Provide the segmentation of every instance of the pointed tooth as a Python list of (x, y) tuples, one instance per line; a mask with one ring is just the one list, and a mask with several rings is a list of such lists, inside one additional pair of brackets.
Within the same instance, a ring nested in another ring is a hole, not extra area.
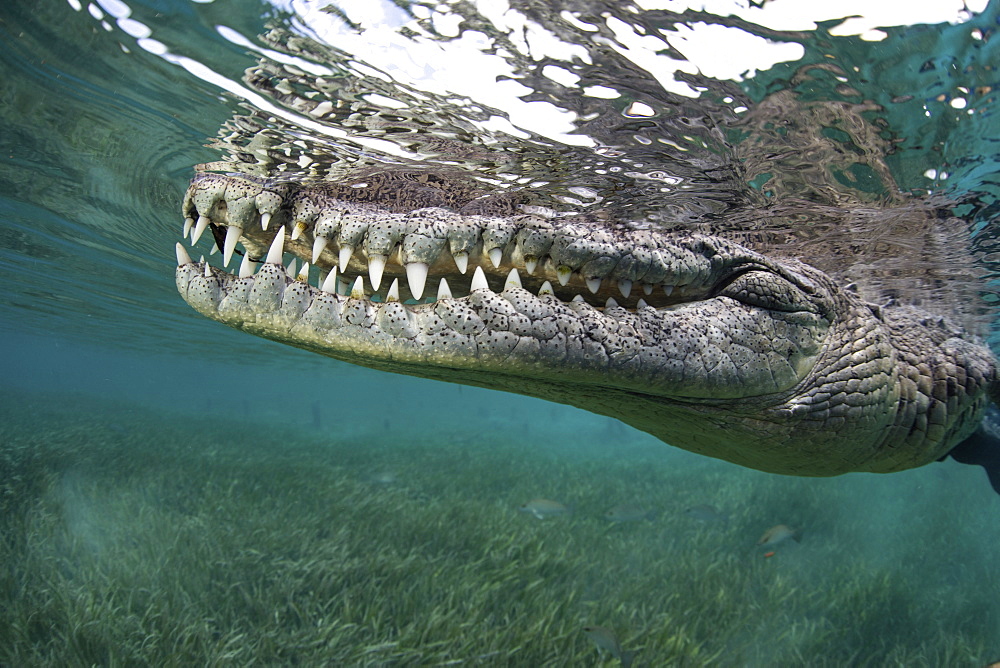
[(568, 282), (572, 273), (572, 269), (565, 265), (559, 265), (556, 269), (557, 277), (560, 285), (565, 286)]
[(256, 267), (256, 263), (251, 260), (248, 253), (245, 253), (241, 261), (238, 274), (239, 278), (245, 278), (252, 276)]
[(464, 275), (466, 273), (468, 265), (468, 253), (464, 252), (453, 253), (453, 258), (458, 269), (460, 273)]
[(339, 268), (341, 273), (345, 272), (354, 251), (354, 247), (349, 245), (343, 245), (339, 251)]
[(529, 275), (533, 275), (537, 267), (538, 260), (533, 256), (525, 256), (524, 261), (526, 271)]
[(394, 278), (392, 283), (390, 286), (386, 296), (386, 302), (400, 302), (399, 291), (399, 283), (398, 278)]
[(362, 276), (359, 275), (355, 281), (351, 289), (350, 294), (351, 298), (358, 299), (360, 300), (365, 298), (365, 296)]
[(182, 238), (187, 238), (191, 231), (194, 225), (194, 219), (190, 217), (186, 217), (184, 222)]
[(642, 283), (641, 286), (644, 293), (647, 296), (651, 294), (653, 290), (653, 285), (648, 283)]
[(507, 277), (504, 290), (511, 287), (522, 288), (522, 285), (516, 268), (512, 268)]
[(502, 248), (494, 248), (488, 251), (488, 256), (491, 262), (495, 268), (498, 268), (502, 259)]
[(316, 264), (321, 254), (330, 241), (325, 237), (319, 236), (315, 236), (312, 252), (311, 263)]
[(337, 268), (332, 268), (324, 280), (320, 289), (329, 293), (337, 293)]
[(647, 307), (648, 306), (647, 302), (643, 299), (639, 298), (637, 302), (636, 310), (640, 310)]
[(286, 269), (286, 274), (295, 281), (297, 259), (293, 257), (290, 262)]
[(386, 256), (377, 254), (375, 254), (368, 257), (370, 280), (373, 290), (378, 290), (380, 286), (386, 261)]
[(624, 297), (629, 297), (632, 287), (632, 281), (627, 279), (622, 279), (618, 281), (618, 286), (619, 290)]
[(219, 249), (217, 244), (213, 243), (212, 247), (209, 252), (209, 256), (219, 253)]
[(553, 287), (550, 282), (546, 280), (542, 284), (539, 289), (538, 294), (539, 296), (546, 295), (555, 295)]
[(481, 289), (490, 289), (484, 273), (481, 266), (477, 266), (474, 272), (471, 284), (470, 291), (473, 291)]
[(207, 279), (208, 278), (212, 276), (210, 265), (206, 262), (204, 266), (204, 275)]
[(260, 218), (260, 220), (262, 229), (266, 231), (269, 225), (272, 215), (270, 212), (262, 212)]
[(283, 264), (284, 225), (278, 229), (278, 230), (265, 259), (265, 263), (278, 264)]
[(291, 231), (290, 238), (293, 241), (298, 239), (305, 230), (307, 226), (305, 222), (301, 221), (297, 221), (293, 226)]
[(303, 262), (303, 264), (296, 275), (296, 280), (306, 283), (308, 283), (309, 279), (309, 269), (310, 265), (309, 262)]
[(586, 283), (589, 290), (594, 294), (598, 292), (600, 288), (602, 279), (599, 277), (592, 277), (586, 279)]
[(206, 216), (199, 216), (191, 237), (191, 245), (194, 245), (200, 238), (210, 223), (210, 219)]
[(405, 265), (407, 279), (410, 291), (414, 299), (418, 300), (422, 297), (428, 273), (428, 264), (421, 262), (412, 262)]
[(223, 259), (223, 267), (228, 266), (230, 262), (237, 243), (242, 235), (242, 228), (231, 225), (226, 227), (226, 234), (224, 242)]
[(201, 255), (199, 259), (199, 264), (205, 263), (205, 256), (203, 255)]
[(177, 262), (178, 266), (182, 266), (193, 262), (184, 247), (180, 243), (176, 243), (175, 247)]
[(579, 303), (585, 303), (585, 301), (582, 295), (578, 294), (573, 297), (571, 301)]
[(442, 277), (439, 284), (437, 295), (437, 300), (448, 299), (452, 299), (452, 294), (449, 286), (445, 278)]
[(609, 297), (606, 302), (605, 307), (606, 309), (610, 308), (614, 308), (619, 306), (617, 302), (614, 298)]
[(673, 291), (673, 285), (663, 285), (663, 290), (667, 296), (671, 295)]

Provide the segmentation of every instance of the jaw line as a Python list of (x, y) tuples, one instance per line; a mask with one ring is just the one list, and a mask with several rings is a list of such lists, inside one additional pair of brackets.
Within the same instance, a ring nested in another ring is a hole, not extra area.
[[(671, 241), (657, 231), (632, 229), (628, 224), (606, 225), (579, 215), (549, 213), (545, 216), (523, 211), (493, 216), (462, 212), (470, 205), (487, 208), (480, 199), (465, 203), (462, 209), (430, 208), (401, 209), (386, 188), (387, 202), (342, 200), (337, 197), (356, 197), (360, 191), (342, 184), (299, 185), (273, 182), (236, 175), (201, 174), (192, 182), (184, 201), (185, 233), (194, 243), (210, 225), (227, 264), (240, 241), (251, 258), (262, 259), (276, 238), (275, 229), (285, 225), (284, 251), (327, 271), (335, 267), (352, 283), (361, 275), (366, 295), (372, 297), (376, 282), (383, 296), (393, 278), (398, 278), (402, 298), (420, 294), (420, 275), (427, 276), (426, 290), (433, 291), (444, 277), (452, 294), (460, 296), (471, 292), (469, 282), (477, 265), (483, 269), (491, 289), (501, 292), (515, 269), (520, 284), (536, 294), (545, 287), (566, 302), (577, 295), (598, 309), (609, 302), (634, 310), (649, 305), (659, 308), (705, 297), (718, 277), (700, 236)], [(409, 281), (418, 276), (417, 288), (410, 290)]]

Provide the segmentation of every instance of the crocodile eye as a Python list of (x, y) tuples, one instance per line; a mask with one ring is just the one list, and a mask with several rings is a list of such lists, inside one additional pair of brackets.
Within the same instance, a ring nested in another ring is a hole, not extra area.
[(720, 291), (720, 295), (726, 296), (748, 305), (775, 311), (790, 312), (798, 312), (803, 311), (816, 312), (817, 308), (802, 290), (786, 279), (777, 274), (763, 271), (748, 271), (737, 276)]

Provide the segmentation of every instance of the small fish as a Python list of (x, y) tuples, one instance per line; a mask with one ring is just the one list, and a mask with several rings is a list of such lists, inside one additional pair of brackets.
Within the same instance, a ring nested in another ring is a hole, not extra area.
[(604, 515), (605, 519), (614, 522), (636, 522), (648, 519), (653, 520), (656, 515), (655, 511), (645, 509), (639, 506), (631, 504), (619, 504), (606, 511)]
[(774, 551), (769, 551), (764, 553), (764, 558), (769, 558), (775, 556), (776, 552)]
[(790, 527), (784, 524), (780, 524), (772, 527), (763, 534), (757, 542), (757, 545), (766, 547), (775, 546), (789, 539), (799, 542), (801, 531)]
[(699, 521), (706, 522), (725, 522), (729, 519), (727, 514), (720, 511), (714, 506), (707, 504), (701, 504), (687, 508), (684, 512), (687, 516)]
[(529, 513), (539, 519), (543, 519), (547, 517), (551, 517), (568, 514), (571, 511), (566, 506), (559, 502), (546, 499), (537, 498), (520, 505), (519, 511)]
[(599, 626), (587, 626), (582, 629), (601, 650), (609, 653), (620, 661), (622, 666), (626, 668), (630, 667), (635, 657), (636, 652), (624, 651), (617, 636), (612, 630)]

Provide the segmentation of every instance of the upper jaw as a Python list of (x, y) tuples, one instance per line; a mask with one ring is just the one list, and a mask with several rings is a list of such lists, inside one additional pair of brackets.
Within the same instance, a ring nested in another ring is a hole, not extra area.
[[(380, 201), (352, 201), (343, 195), (362, 191), (364, 180), (342, 189), (333, 197), (326, 186), (305, 187), (287, 183), (268, 182), (241, 175), (201, 174), (193, 180), (184, 200), (185, 234), (195, 243), (207, 229), (214, 234), (226, 267), (243, 246), (246, 259), (263, 260), (278, 228), (286, 228), (285, 251), (320, 268), (321, 280), (333, 269), (337, 269), (341, 295), (360, 288), (366, 297), (384, 301), (394, 280), (398, 280), (398, 299), (429, 301), (442, 294), (458, 297), (470, 294), (477, 266), (489, 287), (499, 292), (512, 280), (535, 294), (551, 293), (566, 302), (576, 297), (601, 308), (610, 302), (632, 311), (644, 306), (665, 307), (709, 296), (722, 276), (740, 264), (755, 264), (761, 259), (737, 246), (719, 248), (717, 239), (694, 234), (677, 239), (651, 230), (622, 228), (522, 206), (516, 215), (485, 215), (466, 211), (488, 209), (481, 199), (453, 203), (451, 209), (438, 206), (407, 210), (388, 194)], [(246, 261), (242, 272), (253, 271)]]

